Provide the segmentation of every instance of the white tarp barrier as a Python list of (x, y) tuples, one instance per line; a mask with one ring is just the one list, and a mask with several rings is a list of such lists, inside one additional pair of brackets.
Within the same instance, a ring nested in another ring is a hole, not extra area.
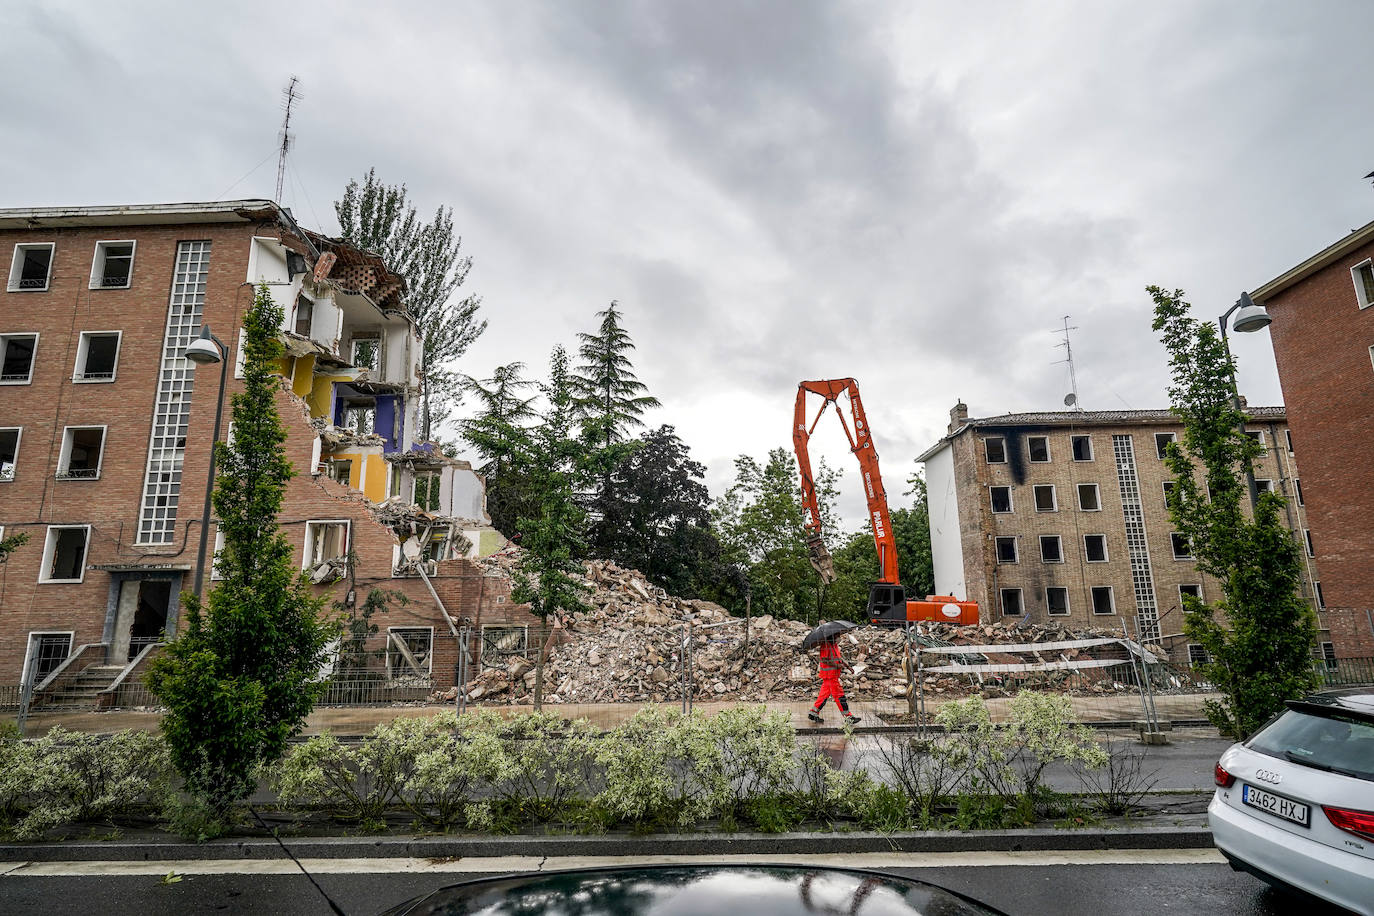
[(1038, 643), (945, 646), (933, 647), (920, 647), (919, 651), (923, 654), (982, 654), (1055, 651), (1072, 648), (1079, 648), (1110, 644), (1122, 644), (1123, 640), (1119, 638), (1094, 638), (1088, 639)]
[(921, 668), (921, 673), (998, 673), (1101, 668), (1128, 663), (1129, 659), (1083, 659), (1032, 663), (986, 664), (977, 664), (965, 665), (955, 664)]

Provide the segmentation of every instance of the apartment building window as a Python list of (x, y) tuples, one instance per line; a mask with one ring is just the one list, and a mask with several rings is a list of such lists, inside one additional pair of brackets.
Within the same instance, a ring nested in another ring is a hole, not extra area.
[(1320, 581), (1315, 581), (1314, 586), (1318, 608), (1324, 609), (1326, 606), (1324, 599), (1324, 594), (1321, 583)]
[(20, 243), (15, 246), (7, 287), (8, 291), (42, 291), (48, 289), (50, 279), (55, 243)]
[(80, 336), (73, 379), (74, 382), (106, 382), (115, 380), (118, 355), (120, 347), (122, 331), (101, 331), (99, 332), (82, 332)]
[(1113, 586), (1092, 586), (1090, 591), (1093, 607), (1093, 614), (1098, 615), (1110, 615), (1115, 613)]
[(1285, 429), (1286, 450), (1291, 456), (1293, 453), (1293, 444), (1291, 430)]
[(351, 361), (354, 366), (360, 368), (365, 368), (376, 371), (380, 369), (381, 340), (379, 332), (354, 333), (351, 342)]
[(1191, 546), (1187, 537), (1179, 532), (1171, 532), (1170, 538), (1173, 556), (1176, 559), (1193, 559), (1191, 552)]
[(44, 547), (39, 583), (80, 583), (83, 579), (90, 532), (90, 525), (77, 525), (63, 526), (48, 526)]
[(1050, 450), (1047, 436), (1029, 436), (1027, 440), (1027, 448), (1029, 461), (1036, 463), (1046, 463), (1050, 461)]
[(105, 425), (91, 427), (66, 427), (56, 475), (58, 479), (99, 479), (106, 429)]
[(1108, 554), (1105, 534), (1086, 534), (1084, 538), (1084, 554), (1087, 562), (1107, 562)]
[(1322, 658), (1326, 668), (1335, 670), (1338, 666), (1338, 662), (1334, 647), (1334, 643), (1330, 642), (1322, 642), (1320, 645), (1321, 648)]
[(1176, 434), (1171, 432), (1169, 433), (1157, 433), (1154, 435), (1156, 450), (1158, 458), (1162, 460), (1166, 457), (1168, 446), (1176, 441)]
[(1057, 535), (1039, 535), (1040, 551), (1042, 561), (1048, 563), (1058, 563), (1063, 561), (1061, 537)]
[(1367, 260), (1351, 269), (1352, 277), (1357, 295), (1358, 306), (1361, 310), (1374, 304), (1374, 261)]
[(1263, 430), (1245, 430), (1243, 433), (1258, 445), (1263, 448), (1264, 444)]
[(1048, 616), (1066, 616), (1070, 613), (1068, 589), (1064, 587), (1052, 587), (1045, 588), (1045, 598)]
[(296, 334), (306, 337), (311, 337), (314, 301), (302, 293), (296, 299), (294, 309), (294, 330)]
[[(511, 658), (525, 655), (528, 650), (528, 628), (524, 626), (482, 626), (481, 631), (481, 662), (483, 667), (507, 667)], [(505, 596), (497, 596), (498, 603)]]
[(31, 380), (38, 337), (37, 333), (0, 334), (0, 384), (28, 384)]
[(1273, 491), (1273, 479), (1257, 478), (1255, 482), (1257, 491), (1260, 494), (1269, 493)]
[(25, 670), (32, 673), (31, 683), (36, 686), (42, 684), (70, 656), (74, 634), (70, 631), (62, 632), (47, 632), (35, 631), (29, 633)]
[(1048, 512), (1057, 511), (1055, 488), (1053, 484), (1042, 484), (1033, 487), (1036, 512)]
[(349, 531), (349, 522), (344, 520), (307, 521), (302, 568), (311, 569), (331, 560), (345, 557), (348, 551)]
[(23, 427), (11, 427), (9, 428), (0, 428), (0, 481), (12, 481), (15, 475), (19, 446)]
[(1176, 481), (1172, 480), (1166, 480), (1162, 482), (1162, 487), (1165, 507), (1168, 508), (1170, 498), (1176, 486)]
[(1023, 613), (1022, 604), (1022, 588), (1004, 588), (1000, 590), (1001, 613), (1006, 616), (1018, 616)]
[(985, 453), (986, 460), (988, 464), (1002, 463), (1006, 462), (1005, 440), (1001, 437), (989, 437), (984, 439)]
[(1298, 506), (1301, 507), (1305, 506), (1300, 479), (1293, 478), (1295, 499)]
[(991, 511), (995, 513), (1008, 513), (1013, 512), (1011, 486), (993, 486), (989, 488), (991, 505)]
[(439, 510), (441, 504), (440, 497), (440, 473), (436, 471), (416, 471), (414, 480), (413, 503), (428, 511), (434, 512)]
[(387, 658), (387, 669), (392, 680), (408, 677), (428, 678), (432, 669), (433, 627), (389, 627), (388, 631)]
[(1077, 484), (1079, 507), (1082, 511), (1099, 511), (1101, 508), (1099, 488), (1098, 484)]
[(1186, 608), (1188, 606), (1183, 601), (1184, 598), (1189, 597), (1195, 598), (1199, 602), (1203, 601), (1202, 594), (1202, 588), (1201, 584), (1181, 584), (1178, 588), (1181, 606)]
[(997, 563), (1018, 563), (1017, 540), (1016, 536), (997, 536), (995, 540)]
[(1310, 529), (1304, 529), (1304, 537), (1306, 553), (1306, 556), (1314, 559), (1315, 555), (1312, 536)]
[(328, 463), (328, 476), (332, 479), (346, 486), (351, 486), (353, 463), (351, 459), (330, 459)]
[(1093, 461), (1093, 456), (1092, 441), (1090, 435), (1073, 435), (1071, 438), (1071, 447), (1073, 460), (1083, 462)]
[(359, 435), (367, 435), (375, 433), (376, 403), (371, 399), (364, 400), (349, 400), (345, 401), (343, 413), (343, 427)]
[(1204, 646), (1194, 643), (1187, 644), (1188, 660), (1190, 667), (1196, 667), (1210, 663), (1210, 655)]
[(131, 276), (136, 242), (131, 241), (105, 241), (97, 242), (89, 285), (91, 289), (109, 289), (128, 288), (131, 283)]

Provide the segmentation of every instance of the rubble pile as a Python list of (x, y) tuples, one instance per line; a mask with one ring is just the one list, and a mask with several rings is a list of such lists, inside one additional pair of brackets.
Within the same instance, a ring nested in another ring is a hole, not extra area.
[[(690, 679), (694, 699), (751, 702), (813, 698), (817, 685), (815, 656), (799, 649), (811, 625), (760, 615), (749, 622), (749, 645), (745, 648), (745, 620), (710, 602), (672, 597), (638, 573), (602, 559), (584, 563), (588, 610), (551, 622), (550, 647), (545, 669), (544, 699), (549, 703), (674, 702), (682, 698), (685, 679)], [(891, 699), (906, 696), (904, 635), (900, 629), (860, 626), (841, 637), (844, 656), (853, 667), (843, 678), (846, 694), (857, 700)], [(923, 635), (941, 644), (1033, 643), (1120, 636), (1119, 631), (1039, 625), (1011, 627), (999, 623), (972, 628), (935, 623), (922, 625)], [(531, 626), (525, 654), (511, 656), (504, 667), (488, 667), (469, 683), (469, 698), (480, 702), (525, 702), (534, 689), (537, 630)], [(1119, 667), (1018, 673), (1018, 686), (1081, 693), (1134, 692), (1127, 669)], [(930, 694), (999, 696), (1003, 693), (1002, 677), (943, 673), (924, 676), (921, 689)], [(1080, 657), (1080, 649), (1056, 649), (1039, 658), (1021, 654), (986, 654), (962, 659), (967, 662), (1053, 661)], [(482, 561), (489, 575), (510, 575), (519, 549), (510, 548)], [(945, 664), (950, 656), (925, 655), (924, 665)], [(688, 667), (684, 677), (681, 659), (689, 628)]]

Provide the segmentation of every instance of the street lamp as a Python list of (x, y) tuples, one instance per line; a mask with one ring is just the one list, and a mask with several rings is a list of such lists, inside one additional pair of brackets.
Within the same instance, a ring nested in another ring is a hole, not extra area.
[[(1232, 387), (1233, 405), (1239, 413), (1241, 408), (1235, 370), (1227, 336), (1227, 324), (1232, 314), (1237, 313), (1232, 327), (1238, 332), (1245, 333), (1257, 331), (1267, 327), (1272, 321), (1264, 306), (1254, 303), (1248, 292), (1242, 292), (1241, 296), (1231, 308), (1218, 318), (1224, 350), (1228, 361), (1228, 369)], [(1245, 463), (1245, 467), (1248, 490), (1252, 511), (1257, 507), (1258, 491), (1251, 462), (1247, 456)], [(1240, 429), (1243, 434), (1245, 430), (1245, 417), (1241, 411)]]
[(197, 597), (201, 597), (206, 559), (213, 487), (215, 478), (215, 444), (219, 439), (221, 429), (223, 401), (227, 374), (227, 360), (225, 356), (225, 345), (212, 333), (208, 323), (203, 323), (198, 337), (184, 350), (184, 356), (198, 367), (220, 363), (221, 369), (209, 463), (208, 477), (201, 522), (200, 537), (193, 592)]

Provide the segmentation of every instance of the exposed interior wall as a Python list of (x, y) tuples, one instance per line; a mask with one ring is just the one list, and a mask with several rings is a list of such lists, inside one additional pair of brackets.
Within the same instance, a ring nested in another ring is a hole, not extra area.
[(930, 531), (936, 593), (966, 599), (967, 593), (954, 466), (953, 447), (947, 444), (924, 462), (927, 485)]

